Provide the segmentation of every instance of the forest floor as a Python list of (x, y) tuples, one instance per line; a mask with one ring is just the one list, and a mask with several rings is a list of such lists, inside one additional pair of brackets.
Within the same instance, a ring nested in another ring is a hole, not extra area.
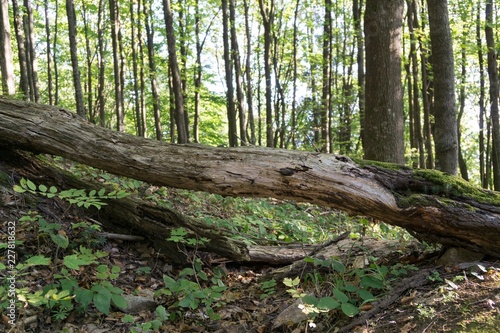
[[(290, 275), (287, 286), (283, 280), (275, 280), (273, 273), (281, 268), (263, 264), (237, 263), (203, 252), (192, 253), (194, 260), (191, 266), (181, 267), (173, 265), (147, 241), (131, 241), (102, 237), (100, 225), (84, 211), (70, 209), (68, 204), (57, 198), (30, 198), (13, 193), (11, 179), (0, 188), (0, 219), (3, 228), (0, 234), (1, 263), (8, 265), (8, 222), (15, 222), (16, 258), (16, 295), (15, 325), (9, 324), (9, 286), (10, 270), (5, 267), (0, 271), (0, 309), (2, 313), (0, 332), (208, 332), (433, 332), (500, 332), (500, 262), (486, 258), (479, 262), (466, 265), (438, 266), (439, 250), (423, 244), (405, 247), (409, 240), (402, 241), (403, 231), (386, 230), (386, 235), (392, 235), (392, 247), (384, 257), (370, 258), (371, 265), (358, 276), (352, 263), (343, 266), (319, 267), (311, 263), (299, 276), (301, 284), (289, 286), (295, 277)], [(375, 300), (349, 300), (351, 307), (335, 306), (312, 317), (305, 317), (292, 294), (325, 295), (324, 302), (333, 302), (329, 290), (336, 289), (340, 277), (350, 281), (344, 285), (344, 295), (351, 291), (346, 285), (357, 283), (368, 276), (368, 272), (379, 272), (383, 286), (371, 289)], [(214, 213), (213, 200), (189, 192), (167, 189), (163, 194), (176, 210), (200, 216), (200, 209)], [(128, 315), (99, 299), (97, 287), (107, 289), (112, 293), (142, 296), (154, 302)], [(339, 223), (339, 213), (315, 208), (307, 213), (318, 218), (313, 223), (331, 223), (342, 228), (337, 233), (353, 228), (352, 234), (359, 235), (352, 223)], [(244, 204), (247, 210), (263, 206), (290, 217), (294, 204), (267, 200)], [(242, 215), (239, 201), (230, 201), (217, 208), (219, 218), (226, 219), (230, 212)], [(93, 299), (85, 301), (85, 296), (67, 294), (64, 290), (93, 290)], [(70, 259), (79, 260), (75, 269), (69, 269)], [(380, 228), (361, 219), (365, 228)], [(303, 231), (289, 227), (289, 233), (296, 234)], [(257, 225), (261, 233), (272, 232)], [(324, 233), (332, 232), (324, 224), (322, 228)], [(328, 215), (337, 222), (322, 220)], [(181, 302), (192, 296), (191, 303)], [(245, 232), (250, 233), (253, 227), (246, 227)], [(213, 313), (207, 313), (207, 306), (213, 309)], [(388, 246), (382, 239), (379, 246)], [(84, 258), (84, 249), (91, 249)], [(87, 302), (85, 308), (77, 306)]]

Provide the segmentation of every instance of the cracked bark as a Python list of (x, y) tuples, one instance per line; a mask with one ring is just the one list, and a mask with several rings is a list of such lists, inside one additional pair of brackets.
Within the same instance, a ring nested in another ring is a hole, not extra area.
[(19, 149), (62, 156), (75, 161), (114, 173), (155, 184), (232, 196), (248, 196), (271, 197), (309, 202), (332, 207), (353, 214), (369, 216), (406, 229), (422, 240), (460, 247), (500, 257), (500, 197), (498, 193), (475, 188), (456, 178), (435, 172), (362, 162), (357, 163), (344, 156), (295, 151), (251, 147), (229, 148), (214, 148), (191, 144), (177, 145), (150, 140), (108, 130), (89, 123), (70, 112), (50, 107), (18, 101), (0, 99), (0, 144), (11, 149)]

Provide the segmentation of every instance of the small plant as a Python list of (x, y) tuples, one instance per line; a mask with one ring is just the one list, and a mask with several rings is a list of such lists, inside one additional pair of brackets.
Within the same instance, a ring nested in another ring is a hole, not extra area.
[(442, 282), (444, 281), (441, 277), (439, 272), (437, 271), (433, 271), (428, 277), (429, 280), (433, 282)]
[[(131, 333), (138, 333), (149, 332), (152, 330), (156, 332), (160, 330), (163, 322), (167, 321), (169, 317), (169, 313), (167, 311), (164, 307), (160, 305), (156, 309), (154, 313), (154, 319), (150, 321), (144, 323), (140, 323), (136, 324), (136, 326), (131, 328)], [(135, 321), (133, 316), (126, 314), (122, 319), (122, 323), (134, 323)]]
[(27, 192), (51, 198), (56, 197), (67, 201), (71, 204), (75, 204), (80, 207), (88, 208), (92, 206), (98, 209), (107, 204), (102, 200), (111, 199), (119, 199), (128, 196), (129, 194), (123, 190), (106, 193), (106, 189), (96, 190), (92, 190), (88, 193), (82, 189), (70, 189), (59, 192), (59, 190), (54, 186), (48, 187), (42, 184), (38, 186), (29, 179), (21, 178), (19, 185), (14, 185), (14, 191), (21, 193)]
[(276, 291), (276, 285), (277, 283), (275, 279), (271, 279), (271, 280), (261, 282), (261, 283), (260, 287), (263, 293), (260, 295), (260, 299), (263, 299), (275, 293)]

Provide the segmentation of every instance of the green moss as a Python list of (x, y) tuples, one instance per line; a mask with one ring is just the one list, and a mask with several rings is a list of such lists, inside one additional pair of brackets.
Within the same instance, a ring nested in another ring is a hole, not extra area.
[(369, 160), (365, 160), (358, 158), (351, 158), (359, 167), (364, 168), (368, 166), (372, 166), (384, 169), (397, 171), (404, 170), (412, 170), (410, 167), (403, 165), (392, 163), (384, 162)]
[(436, 170), (419, 170), (413, 170), (413, 179), (416, 181), (422, 181), (429, 184), (429, 194), (442, 196), (457, 199), (469, 198), (475, 201), (500, 206), (500, 193), (483, 189), (475, 186), (464, 180), (458, 177), (443, 173)]

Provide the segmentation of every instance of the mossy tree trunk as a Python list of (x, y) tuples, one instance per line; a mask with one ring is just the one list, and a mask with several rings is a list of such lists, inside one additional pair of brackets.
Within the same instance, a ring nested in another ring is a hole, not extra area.
[(436, 171), (414, 170), (389, 164), (356, 162), (344, 156), (294, 151), (258, 148), (213, 148), (196, 145), (175, 145), (146, 139), (108, 130), (91, 124), (69, 111), (30, 103), (0, 99), (0, 144), (8, 148), (57, 155), (119, 175), (126, 176), (155, 184), (232, 196), (272, 197), (325, 205), (354, 214), (369, 216), (406, 229), (421, 239), (446, 245), (462, 247), (500, 257), (500, 194), (474, 187), (456, 177), (446, 175)]

